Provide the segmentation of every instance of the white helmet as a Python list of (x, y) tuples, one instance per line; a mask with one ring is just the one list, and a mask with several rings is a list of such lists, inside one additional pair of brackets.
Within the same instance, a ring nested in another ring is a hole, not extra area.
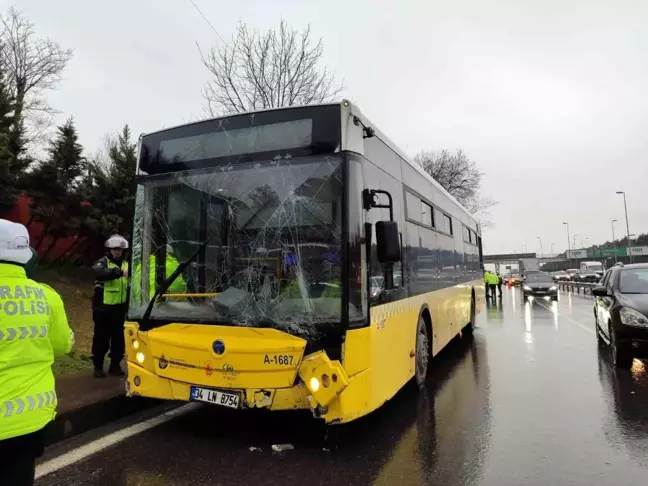
[(4, 219), (0, 219), (0, 261), (22, 264), (26, 264), (32, 257), (32, 252), (30, 248), (29, 235), (25, 226), (21, 224), (12, 222)]
[(113, 249), (117, 248), (126, 250), (129, 247), (128, 242), (126, 239), (119, 235), (114, 235), (106, 240), (105, 247), (109, 249)]

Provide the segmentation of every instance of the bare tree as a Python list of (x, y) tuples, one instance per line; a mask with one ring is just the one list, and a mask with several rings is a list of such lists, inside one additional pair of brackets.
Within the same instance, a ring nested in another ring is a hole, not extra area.
[(15, 100), (14, 127), (24, 125), (28, 128), (31, 142), (51, 126), (55, 112), (49, 105), (45, 97), (46, 91), (56, 88), (61, 79), (61, 75), (72, 55), (72, 50), (62, 48), (58, 43), (46, 38), (37, 37), (32, 22), (22, 16), (19, 11), (11, 7), (5, 16), (0, 16), (0, 59), (7, 72), (7, 80), (10, 91)]
[(417, 163), (452, 195), (469, 211), (481, 221), (482, 226), (490, 225), (488, 218), (488, 209), (498, 202), (480, 193), (481, 182), (483, 174), (478, 168), (475, 162), (469, 158), (462, 150), (458, 150), (454, 153), (444, 150), (437, 152), (423, 150), (413, 159)]
[(245, 23), (241, 23), (231, 41), (209, 49), (206, 54), (199, 49), (203, 65), (214, 75), (204, 89), (203, 94), (206, 101), (206, 111), (212, 116), (269, 108), (325, 102), (335, 99), (344, 88), (343, 84), (338, 84), (333, 73), (320, 66), (323, 49), (322, 40), (312, 41), (310, 26), (300, 33), (290, 28), (283, 19), (277, 27), (262, 33), (255, 29), (251, 31)]

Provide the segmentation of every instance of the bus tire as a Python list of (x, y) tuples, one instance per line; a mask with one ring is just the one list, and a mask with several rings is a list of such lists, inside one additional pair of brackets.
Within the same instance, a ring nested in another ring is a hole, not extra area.
[(419, 316), (416, 333), (416, 343), (415, 366), (415, 378), (417, 387), (422, 388), (426, 380), (429, 362), (430, 348), (430, 338), (428, 334), (428, 329), (424, 315), (422, 314)]
[(475, 294), (473, 289), (471, 301), (470, 319), (468, 323), (464, 328), (464, 332), (468, 334), (473, 334), (475, 329), (476, 309)]

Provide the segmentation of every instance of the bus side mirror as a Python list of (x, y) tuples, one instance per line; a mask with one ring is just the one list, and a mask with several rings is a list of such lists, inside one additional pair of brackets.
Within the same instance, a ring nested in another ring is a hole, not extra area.
[(376, 223), (376, 233), (377, 255), (379, 263), (395, 263), (401, 261), (400, 237), (397, 223), (393, 221), (380, 221)]

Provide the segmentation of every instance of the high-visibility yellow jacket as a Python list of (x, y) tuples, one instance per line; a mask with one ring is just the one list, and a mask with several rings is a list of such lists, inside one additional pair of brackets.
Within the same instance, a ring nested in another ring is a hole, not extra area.
[(499, 277), (495, 274), (490, 272), (487, 274), (486, 281), (489, 285), (497, 285), (499, 282)]
[(128, 263), (124, 261), (120, 262), (116, 262), (107, 257), (103, 257), (96, 262), (93, 267), (95, 275), (95, 296), (93, 302), (95, 308), (109, 308), (122, 305), (127, 301), (128, 278), (124, 276), (128, 269)]
[(16, 437), (40, 430), (55, 417), (57, 401), (54, 378), (51, 367), (56, 356), (67, 354), (73, 345), (74, 335), (68, 324), (63, 302), (57, 292), (46, 285), (28, 279), (23, 268), (16, 265), (0, 263), (0, 440)]
[[(131, 284), (132, 288), (131, 293), (137, 301), (145, 296), (140, 296), (141, 290), (141, 265), (136, 263)], [(156, 258), (154, 254), (149, 256), (149, 300), (153, 297), (155, 290)], [(170, 286), (166, 293), (186, 293), (187, 289), (186, 283), (182, 275), (179, 275)], [(179, 265), (178, 259), (168, 254), (166, 256), (165, 273), (166, 279), (176, 270)]]

